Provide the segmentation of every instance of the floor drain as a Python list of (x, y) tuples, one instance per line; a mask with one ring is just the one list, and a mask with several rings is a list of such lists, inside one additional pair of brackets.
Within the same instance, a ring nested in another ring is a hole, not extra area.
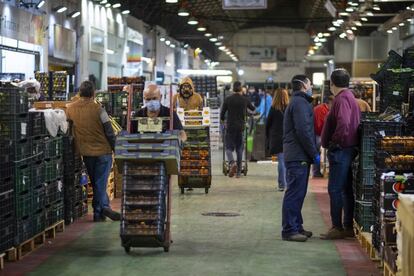
[(224, 217), (233, 217), (240, 216), (240, 214), (239, 213), (223, 212), (210, 212), (206, 213), (202, 213), (203, 216), (207, 216)]

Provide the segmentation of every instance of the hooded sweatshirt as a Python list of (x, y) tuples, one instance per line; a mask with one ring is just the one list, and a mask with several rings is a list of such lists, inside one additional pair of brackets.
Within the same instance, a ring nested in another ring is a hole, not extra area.
[(196, 93), (193, 82), (192, 81), (190, 77), (185, 77), (182, 81), (180, 85), (187, 83), (191, 86), (193, 91), (193, 95), (187, 99), (183, 98), (178, 92), (173, 98), (173, 106), (175, 110), (178, 107), (182, 108), (185, 110), (199, 110), (203, 108), (203, 100), (200, 94)]

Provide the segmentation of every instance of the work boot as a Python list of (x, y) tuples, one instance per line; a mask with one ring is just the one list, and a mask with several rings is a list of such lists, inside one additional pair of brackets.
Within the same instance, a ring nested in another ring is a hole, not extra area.
[(237, 169), (237, 164), (234, 162), (233, 162), (230, 167), (229, 173), (229, 177), (234, 177), (235, 173), (236, 174), (238, 167)]
[(353, 228), (349, 227), (348, 229), (348, 227), (344, 229), (344, 234), (345, 238), (353, 238), (355, 237), (355, 233)]
[(307, 237), (307, 238), (311, 238), (313, 235), (314, 234), (310, 231), (308, 231), (304, 229), (303, 230), (299, 232), (301, 234)]
[(299, 234), (295, 234), (287, 237), (282, 237), (282, 239), (286, 241), (301, 242), (306, 242), (308, 238), (308, 237), (304, 235), (297, 233)]
[(93, 221), (96, 222), (104, 222), (106, 221), (106, 217), (100, 214), (94, 214)]
[(320, 238), (324, 240), (329, 240), (344, 239), (345, 237), (344, 230), (341, 228), (336, 227), (332, 227), (327, 233), (323, 234), (320, 235)]
[(114, 221), (120, 221), (121, 218), (120, 213), (117, 212), (112, 210), (111, 208), (104, 208), (102, 212), (103, 215), (109, 218)]

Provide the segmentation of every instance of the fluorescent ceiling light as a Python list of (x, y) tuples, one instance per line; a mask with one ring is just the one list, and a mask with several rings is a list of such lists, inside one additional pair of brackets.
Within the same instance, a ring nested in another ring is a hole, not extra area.
[(67, 7), (63, 6), (59, 6), (53, 9), (53, 10), (57, 12), (57, 13), (61, 13), (67, 10)]
[(78, 17), (81, 13), (80, 11), (74, 11), (70, 13), (69, 12), (68, 17), (74, 18)]
[(112, 5), (113, 8), (117, 8), (121, 7), (121, 4), (120, 3), (116, 3)]
[(369, 11), (365, 13), (367, 14), (365, 15), (370, 16), (374, 16), (374, 14), (370, 11)]
[(206, 27), (200, 26), (197, 28), (197, 31), (206, 31)]
[(360, 21), (356, 21), (353, 23), (357, 26), (362, 26), (362, 23)]
[(209, 37), (213, 36), (212, 35), (211, 33), (205, 33), (204, 36)]
[(220, 75), (225, 76), (232, 75), (232, 71), (228, 70), (201, 70), (183, 69), (178, 69), (177, 72), (182, 75), (205, 75), (216, 76)]
[(165, 43), (167, 46), (171, 44), (171, 41), (170, 40), (166, 40)]
[(357, 30), (357, 28), (353, 26), (353, 27), (350, 28), (355, 31)]
[(338, 36), (341, 38), (345, 38), (346, 37), (346, 33), (342, 33)]
[(332, 35), (329, 33), (324, 33), (323, 36), (326, 37), (330, 37)]
[(226, 47), (225, 46), (221, 46), (220, 45), (219, 50), (225, 51), (226, 49)]
[(406, 24), (402, 22), (398, 25), (400, 26), (404, 26)]
[(211, 42), (217, 42), (218, 40), (219, 39), (213, 37), (209, 39)]
[(365, 17), (362, 17), (361, 20), (365, 22), (369, 20)]
[(353, 31), (349, 29), (345, 31), (347, 32), (345, 33), (352, 34), (353, 34)]
[(172, 48), (175, 48), (176, 47), (175, 44), (170, 44), (171, 49)]
[(124, 10), (120, 13), (123, 14), (125, 15), (130, 13), (130, 10)]
[(318, 33), (318, 35), (316, 35), (320, 38), (323, 37), (323, 33)]
[(332, 27), (328, 28), (328, 31), (335, 31), (337, 29), (335, 27)]
[(378, 5), (374, 5), (373, 8), (373, 10), (380, 11), (381, 10), (379, 6)]
[(106, 53), (110, 55), (116, 54), (115, 53), (115, 51), (110, 49), (106, 49)]
[(197, 19), (193, 17), (189, 18), (189, 19), (187, 23), (190, 25), (197, 25), (198, 23)]
[(106, 8), (110, 8), (111, 6), (110, 2), (109, 4), (108, 2), (105, 6)]
[(348, 16), (351, 15), (347, 12), (341, 12), (340, 11), (339, 16)]
[(99, 3), (101, 4), (105, 4), (109, 1), (106, 0), (103, 0)]
[(321, 42), (326, 42), (328, 40), (326, 38), (322, 38), (318, 41)]
[(183, 44), (185, 45), (182, 47), (187, 48), (189, 47), (189, 44)]
[(190, 14), (187, 10), (183, 9), (181, 9), (178, 11), (178, 15), (184, 17), (186, 17), (190, 15)]
[(397, 30), (397, 27), (393, 27), (392, 30)]
[(316, 46), (322, 46), (322, 43), (320, 42), (315, 43)]
[(353, 12), (354, 10), (355, 9), (351, 7), (347, 7), (346, 10), (346, 12)]
[(215, 45), (217, 46), (221, 46), (222, 44), (222, 42), (216, 42)]
[(178, 0), (165, 0), (166, 3), (178, 3)]
[(160, 41), (163, 42), (166, 40), (164, 37), (160, 37)]
[(390, 30), (386, 30), (388, 31), (386, 32), (391, 34), (393, 32), (390, 28)]
[(39, 9), (44, 6), (45, 2), (44, 0), (43, 0), (39, 2), (39, 3), (35, 6)]

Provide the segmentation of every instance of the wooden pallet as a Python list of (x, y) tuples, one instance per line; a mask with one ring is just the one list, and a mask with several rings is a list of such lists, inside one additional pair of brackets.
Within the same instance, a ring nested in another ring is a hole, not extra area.
[(379, 255), (372, 244), (372, 234), (368, 232), (363, 232), (360, 226), (354, 221), (354, 228), (355, 236), (359, 242), (363, 250), (369, 257), (372, 261), (377, 262), (378, 262), (378, 267), (381, 268), (383, 267), (383, 261), (379, 256)]
[(20, 260), (44, 244), (46, 240), (46, 236), (44, 231), (40, 233), (22, 243), (16, 247), (17, 251), (17, 260)]
[(385, 263), (384, 261), (383, 270), (383, 275), (386, 276), (396, 276), (396, 275), (386, 261)]
[(65, 228), (65, 222), (66, 221), (62, 220), (45, 229), (45, 232), (46, 238), (51, 239), (52, 239), (56, 238), (56, 233), (59, 232), (64, 232)]

